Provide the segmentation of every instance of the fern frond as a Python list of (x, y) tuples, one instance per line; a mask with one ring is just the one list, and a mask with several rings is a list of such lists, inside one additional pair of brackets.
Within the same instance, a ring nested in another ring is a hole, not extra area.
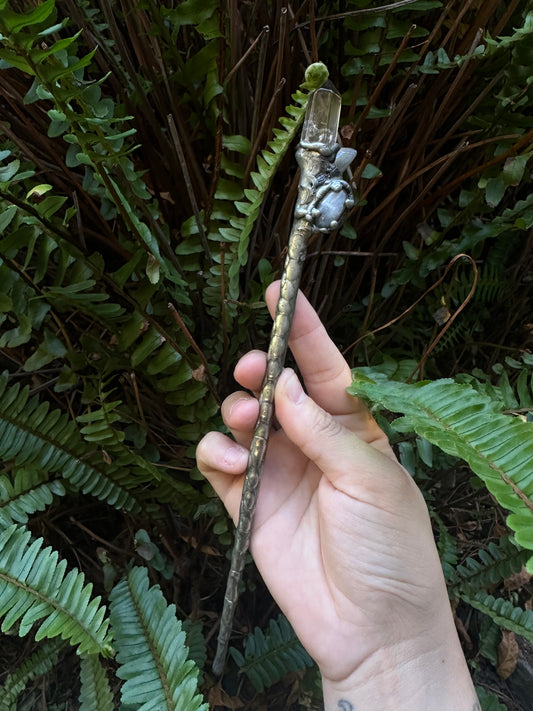
[(458, 319), (452, 325), (444, 334), (435, 346), (435, 353), (443, 353), (454, 349), (459, 345), (469, 341), (471, 334), (472, 328), (471, 324), (465, 322)]
[(174, 482), (166, 473), (124, 443), (126, 424), (131, 424), (131, 418), (127, 413), (127, 408), (123, 406), (122, 400), (110, 400), (113, 390), (106, 391), (103, 383), (99, 383), (98, 391), (97, 404), (95, 408), (77, 417), (76, 421), (84, 425), (79, 432), (87, 443), (101, 446), (117, 466), (128, 470), (134, 475), (137, 486), (144, 484), (163, 481), (158, 493), (162, 493), (164, 484), (175, 496), (176, 490), (172, 491)]
[(533, 643), (533, 611), (516, 607), (510, 602), (502, 598), (496, 598), (489, 594), (483, 591), (479, 591), (475, 595), (471, 595), (461, 592), (460, 597), (471, 606), (488, 616), (498, 625), (515, 632), (521, 635)]
[(92, 288), (96, 285), (95, 279), (86, 279), (76, 283), (59, 286), (48, 287), (42, 290), (45, 297), (58, 311), (68, 311), (74, 309), (93, 317), (106, 324), (120, 318), (126, 310), (117, 303), (109, 302), (109, 294), (96, 291)]
[[(493, 373), (485, 373), (479, 369), (475, 369), (471, 373), (460, 373), (456, 378), (457, 382), (466, 383), (499, 403), (501, 410), (513, 412), (529, 413), (533, 412), (533, 357), (528, 353), (523, 353), (520, 360), (508, 357), (503, 362), (495, 363), (492, 367)], [(495, 373), (497, 377), (493, 383)]]
[(237, 263), (241, 266), (247, 262), (249, 238), (259, 214), (269, 188), (283, 158), (295, 138), (304, 117), (310, 93), (324, 84), (329, 76), (326, 66), (321, 63), (315, 63), (308, 67), (305, 74), (305, 81), (296, 92), (292, 95), (293, 103), (286, 107), (286, 115), (279, 119), (280, 128), (274, 130), (274, 137), (257, 158), (257, 172), (252, 172), (250, 176), (256, 188), (243, 190), (247, 201), (240, 201), (235, 204), (244, 217), (231, 220), (230, 237), (239, 242)]
[(494, 667), (498, 667), (498, 649), (502, 639), (502, 632), (501, 627), (494, 622), (490, 617), (482, 614), (479, 629), (479, 653), (491, 662)]
[[(228, 161), (225, 162), (226, 172), (232, 179), (220, 178), (217, 184), (214, 208), (212, 214), (212, 223), (209, 227), (208, 237), (211, 242), (220, 244), (222, 238), (227, 247), (225, 263), (229, 264), (227, 286), (229, 299), (239, 300), (239, 274), (241, 267), (247, 263), (250, 236), (260, 213), (273, 179), (285, 154), (293, 142), (303, 119), (310, 93), (321, 86), (328, 78), (327, 68), (321, 63), (314, 63), (307, 68), (304, 82), (292, 96), (293, 103), (286, 107), (286, 114), (279, 119), (279, 127), (273, 130), (274, 137), (257, 158), (257, 170), (250, 174), (254, 187), (243, 189), (241, 181), (234, 179), (237, 173)], [(217, 316), (220, 308), (219, 300), (221, 273), (220, 265), (216, 264), (210, 268), (202, 298), (206, 304), (212, 304), (217, 310)], [(247, 140), (239, 137), (227, 137), (226, 144), (228, 149), (243, 150)], [(197, 227), (191, 223), (190, 234), (197, 232)]]
[(114, 427), (113, 424), (121, 420), (121, 416), (117, 411), (118, 406), (122, 405), (122, 400), (108, 401), (105, 398), (107, 394), (100, 392), (101, 407), (92, 410), (76, 418), (78, 422), (84, 425), (80, 431), (86, 442), (95, 442), (107, 446), (112, 446), (121, 443), (124, 439), (124, 432)]
[(437, 547), (444, 574), (447, 581), (454, 581), (456, 578), (455, 569), (458, 555), (456, 542), (454, 538), (449, 532), (444, 523), (434, 510), (430, 510), (430, 517), (436, 522), (438, 529)]
[(141, 510), (140, 504), (126, 488), (127, 483), (131, 476), (117, 465), (106, 465), (99, 454), (82, 441), (75, 424), (58, 410), (51, 410), (47, 402), (40, 403), (37, 397), (29, 398), (29, 388), (20, 389), (18, 384), (7, 388), (8, 377), (6, 373), (0, 375), (0, 459), (7, 461), (13, 460), (17, 468), (21, 466), (36, 468), (43, 472), (59, 473), (74, 487), (105, 501), (115, 507), (135, 511)]
[(31, 532), (14, 524), (0, 532), (0, 617), (4, 617), (1, 628), (5, 633), (17, 625), (19, 637), (25, 635), (39, 622), (35, 635), (36, 640), (59, 636), (73, 645), (79, 645), (80, 652), (109, 654), (111, 648), (108, 632), (109, 623), (105, 616), (105, 609), (100, 603), (100, 597), (92, 598), (92, 584), (85, 584), (84, 575), (75, 569), (66, 572), (66, 561), (58, 561), (58, 555), (49, 547), (42, 549), (43, 539), (31, 540)]
[(81, 686), (79, 698), (80, 704), (79, 711), (114, 711), (113, 695), (98, 655), (94, 654), (82, 655), (80, 662), (80, 676)]
[[(525, 422), (519, 418), (503, 415), (493, 401), (473, 390), (470, 386), (457, 384), (450, 380), (441, 380), (411, 384), (391, 382), (379, 372), (365, 368), (353, 370), (354, 380), (349, 392), (377, 403), (392, 412), (399, 412), (404, 415), (391, 424), (398, 431), (414, 431), (447, 453), (465, 460), (484, 483), (500, 504), (511, 512), (507, 519), (508, 526), (514, 531), (517, 544), (533, 551), (533, 470), (530, 465), (533, 455), (533, 424)], [(527, 563), (528, 571), (533, 573), (533, 556)]]
[[(472, 298), (472, 302), (483, 304), (498, 303), (503, 304), (510, 291), (512, 291), (512, 287), (505, 278), (505, 274), (500, 265), (488, 263), (478, 268), (478, 276), (475, 291)], [(465, 302), (472, 287), (472, 283), (471, 276), (467, 273), (462, 272), (453, 289), (451, 297), (457, 304), (461, 304)]]
[(60, 650), (65, 646), (59, 639), (45, 641), (40, 648), (29, 657), (14, 671), (9, 674), (0, 688), (0, 711), (12, 711), (15, 706), (18, 697), (32, 679), (45, 674), (57, 663)]
[(168, 605), (158, 585), (150, 587), (146, 568), (134, 567), (126, 578), (112, 590), (110, 597), (112, 627), (115, 635), (118, 661), (120, 665), (116, 675), (125, 681), (121, 691), (123, 704), (135, 703), (137, 711), (208, 711), (208, 705), (203, 702), (197, 688), (198, 671), (193, 661), (188, 658), (188, 650), (180, 621), (176, 618), (174, 605)]
[(189, 658), (193, 660), (199, 670), (203, 669), (206, 661), (207, 653), (205, 638), (202, 632), (203, 623), (199, 620), (193, 621), (188, 619), (183, 621), (182, 627), (186, 634), (186, 643), (189, 650)]
[(239, 651), (232, 647), (230, 652), (241, 671), (245, 673), (258, 692), (262, 691), (277, 682), (290, 672), (298, 671), (313, 666), (314, 662), (302, 645), (285, 616), (281, 615), (276, 619), (270, 620), (268, 629), (264, 632), (258, 627), (247, 639), (243, 656)]
[(31, 468), (22, 467), (8, 475), (0, 475), (0, 525), (6, 527), (13, 522), (26, 524), (29, 514), (44, 510), (52, 503), (54, 496), (64, 496), (65, 488), (59, 479), (48, 479), (48, 473)]
[(475, 558), (468, 557), (463, 564), (457, 565), (456, 570), (457, 580), (452, 590), (459, 588), (472, 592), (476, 590), (485, 589), (504, 580), (513, 574), (520, 571), (530, 556), (529, 552), (519, 547), (511, 537), (502, 537), (498, 544), (490, 542), (486, 549), (480, 550)]

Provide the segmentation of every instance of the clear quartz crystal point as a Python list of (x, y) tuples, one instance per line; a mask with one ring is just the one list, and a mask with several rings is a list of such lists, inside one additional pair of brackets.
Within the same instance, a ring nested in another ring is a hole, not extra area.
[(325, 86), (316, 90), (311, 97), (309, 101), (303, 125), (301, 137), (302, 142), (315, 144), (320, 142), (326, 146), (330, 146), (336, 143), (341, 109), (341, 96), (333, 89)]

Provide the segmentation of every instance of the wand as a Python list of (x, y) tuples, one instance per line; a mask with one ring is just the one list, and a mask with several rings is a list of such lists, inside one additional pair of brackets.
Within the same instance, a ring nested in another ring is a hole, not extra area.
[(341, 176), (356, 156), (356, 150), (349, 148), (341, 148), (337, 141), (341, 104), (341, 97), (328, 81), (324, 86), (314, 91), (308, 103), (296, 156), (301, 173), (295, 210), (281, 282), (280, 291), (268, 350), (266, 372), (259, 400), (259, 414), (250, 448), (247, 470), (243, 487), (239, 516), (224, 601), (213, 671), (217, 675), (222, 675), (233, 623), (234, 610), (238, 597), (238, 589), (249, 545), (262, 468), (265, 457), (274, 406), (274, 390), (284, 364), (302, 270), (310, 236), (317, 232), (327, 233), (339, 228), (346, 213), (354, 204), (351, 187)]

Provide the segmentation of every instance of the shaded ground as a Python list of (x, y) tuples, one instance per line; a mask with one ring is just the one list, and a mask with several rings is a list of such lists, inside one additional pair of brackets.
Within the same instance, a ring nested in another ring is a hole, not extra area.
[(533, 645), (522, 637), (517, 637), (519, 648), (519, 655), (516, 669), (508, 679), (504, 680), (497, 674), (493, 666), (485, 659), (481, 664), (481, 668), (473, 675), (476, 685), (482, 686), (498, 697), (500, 701), (506, 705), (509, 711), (533, 711)]

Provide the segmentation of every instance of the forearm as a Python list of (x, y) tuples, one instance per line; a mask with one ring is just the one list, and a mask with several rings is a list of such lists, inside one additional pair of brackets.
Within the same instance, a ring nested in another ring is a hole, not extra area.
[(445, 630), (445, 640), (437, 634), (420, 645), (415, 642), (407, 642), (382, 650), (364, 663), (347, 679), (331, 680), (323, 676), (324, 711), (481, 711), (466, 662), (453, 626)]

